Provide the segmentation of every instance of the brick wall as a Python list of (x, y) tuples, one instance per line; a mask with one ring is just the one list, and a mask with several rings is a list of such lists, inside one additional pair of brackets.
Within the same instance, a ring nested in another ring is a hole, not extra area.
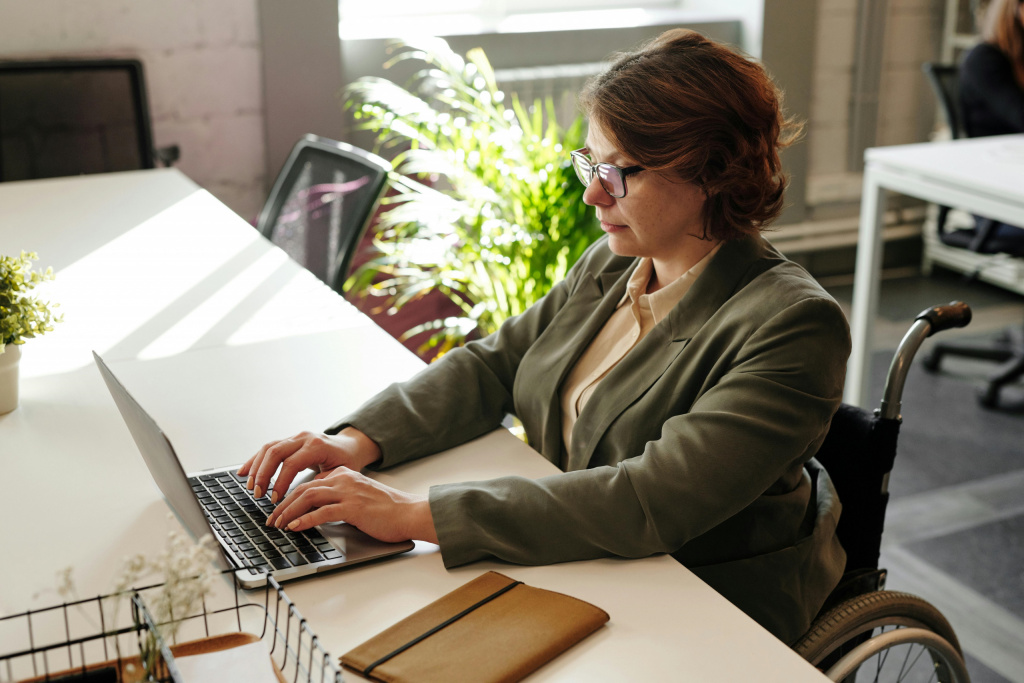
[(261, 75), (261, 61), (256, 0), (0, 0), (0, 59), (66, 57), (135, 57), (144, 63), (156, 146), (177, 144), (182, 148), (178, 168), (248, 220), (257, 213), (265, 196), (264, 110)]

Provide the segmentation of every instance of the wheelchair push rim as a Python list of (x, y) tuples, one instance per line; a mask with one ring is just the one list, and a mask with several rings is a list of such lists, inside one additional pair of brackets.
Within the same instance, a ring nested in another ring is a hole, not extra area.
[(944, 683), (961, 683), (969, 680), (962, 658), (948, 641), (930, 630), (910, 627), (894, 627), (894, 630), (884, 631), (855, 647), (825, 672), (831, 681), (895, 681), (899, 683), (918, 683), (922, 681), (936, 681)]

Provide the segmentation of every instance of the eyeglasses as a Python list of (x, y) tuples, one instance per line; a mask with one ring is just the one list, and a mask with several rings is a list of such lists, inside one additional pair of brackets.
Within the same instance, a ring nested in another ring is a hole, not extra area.
[(585, 147), (571, 152), (572, 163), (578, 177), (585, 186), (589, 186), (596, 174), (604, 190), (611, 196), (617, 198), (625, 197), (627, 193), (626, 177), (644, 170), (642, 166), (632, 166), (624, 168), (605, 163), (593, 164), (588, 157), (589, 149)]

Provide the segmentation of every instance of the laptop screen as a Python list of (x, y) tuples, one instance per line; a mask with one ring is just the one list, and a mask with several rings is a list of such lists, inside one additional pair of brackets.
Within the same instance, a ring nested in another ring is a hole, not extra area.
[[(94, 352), (94, 358), (121, 414), (154, 479), (170, 506), (181, 522), (196, 539), (213, 533), (170, 442), (156, 423), (127, 391), (99, 355)], [(218, 565), (223, 569), (231, 568), (218, 544)]]

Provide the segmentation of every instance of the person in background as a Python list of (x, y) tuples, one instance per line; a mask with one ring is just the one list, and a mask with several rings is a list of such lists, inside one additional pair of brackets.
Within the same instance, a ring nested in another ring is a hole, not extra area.
[[(423, 540), (437, 543), (446, 568), (491, 557), (518, 564), (544, 564), (607, 557), (638, 558), (668, 552), (787, 644), (802, 635), (843, 573), (845, 554), (834, 533), (841, 507), (826, 472), (813, 458), (841, 401), (850, 342), (848, 324), (838, 304), (799, 266), (785, 259), (760, 234), (781, 211), (786, 180), (778, 153), (799, 131), (781, 113), (780, 94), (761, 65), (692, 31), (675, 29), (619, 59), (587, 85), (581, 100), (589, 122), (587, 146), (569, 155), (605, 233), (541, 301), (491, 335), (450, 352), (405, 383), (392, 385), (322, 433), (306, 432), (264, 445), (239, 471), (257, 496), (268, 495), (277, 505), (267, 524), (297, 530), (341, 519), (384, 541)], [(382, 486), (360, 470), (388, 467), (459, 445), (497, 428), (508, 412), (521, 419), (529, 444), (563, 471), (537, 480), (515, 477), (433, 486), (425, 497)], [(295, 476), (308, 467), (320, 473), (284, 496)]]
[(993, 0), (987, 9), (982, 34), (984, 39), (966, 55), (960, 67), (960, 93), (965, 129), (969, 137), (1024, 133), (1024, 0)]
[[(966, 135), (973, 137), (1024, 133), (1024, 0), (992, 0), (986, 12), (982, 33), (983, 40), (966, 55), (960, 66), (960, 101)], [(1024, 230), (1018, 227), (994, 223), (988, 239), (1011, 240), (1024, 246)], [(976, 218), (979, 227), (987, 219)]]

